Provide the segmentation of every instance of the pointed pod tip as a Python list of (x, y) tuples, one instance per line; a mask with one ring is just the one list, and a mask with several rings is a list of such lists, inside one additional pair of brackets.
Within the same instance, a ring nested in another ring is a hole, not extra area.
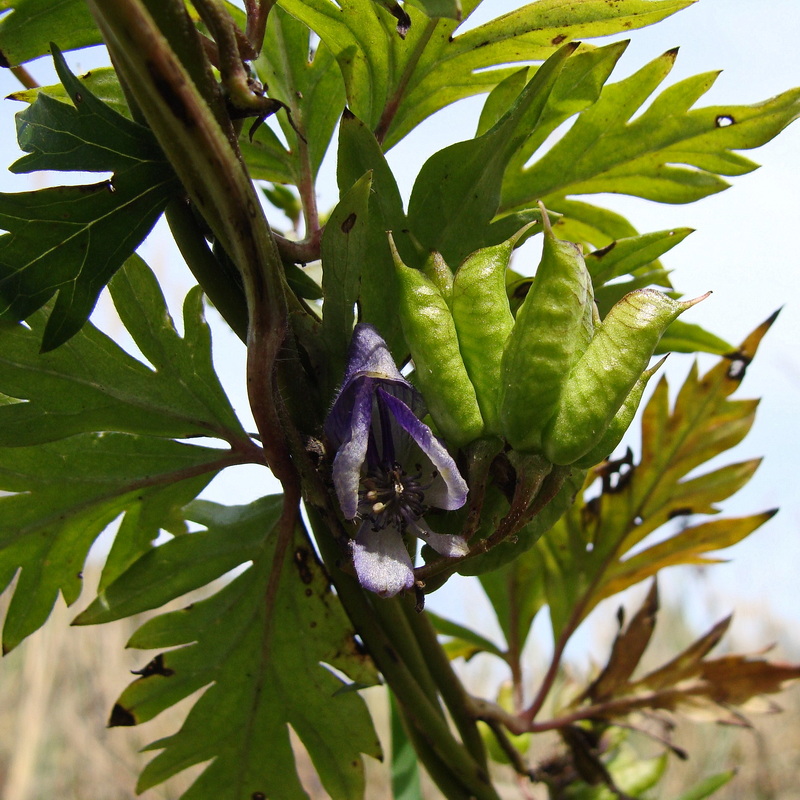
[(537, 204), (540, 209), (545, 236), (549, 238), (554, 238), (554, 236), (548, 213), (544, 204), (541, 200), (537, 200)]
[(713, 293), (712, 291), (708, 291), (702, 295), (686, 301), (682, 301), (682, 305), (684, 310), (685, 310), (701, 302), (709, 297)]

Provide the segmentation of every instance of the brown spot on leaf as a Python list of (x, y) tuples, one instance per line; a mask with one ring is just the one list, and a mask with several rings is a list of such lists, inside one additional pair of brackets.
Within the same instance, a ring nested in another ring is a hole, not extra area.
[(678, 508), (671, 511), (668, 516), (668, 519), (673, 519), (677, 517), (690, 515), (694, 513), (692, 507), (681, 507), (683, 508)]
[(348, 234), (353, 228), (357, 220), (357, 216), (355, 213), (351, 213), (343, 222), (341, 225), (341, 229), (343, 233)]
[(264, 793), (260, 792), (254, 792), (251, 796), (251, 800), (266, 800), (266, 796)]
[(310, 567), (310, 563), (311, 555), (307, 548), (300, 547), (295, 550), (293, 559), (301, 580), (305, 584), (310, 584), (313, 579), (313, 574)]
[(162, 653), (153, 658), (147, 665), (140, 670), (132, 670), (131, 673), (146, 678), (155, 675), (159, 675), (165, 677), (173, 676), (175, 671), (165, 666), (164, 659), (164, 654)]
[(563, 33), (556, 36), (551, 40), (551, 44), (554, 46), (561, 44), (568, 37)]
[(137, 721), (133, 713), (118, 703), (113, 706), (113, 708), (106, 727), (114, 727), (133, 726), (137, 724)]

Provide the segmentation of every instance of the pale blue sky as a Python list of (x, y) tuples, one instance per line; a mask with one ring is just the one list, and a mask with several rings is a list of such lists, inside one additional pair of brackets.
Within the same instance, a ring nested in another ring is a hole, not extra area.
[[(798, 431), (797, 416), (800, 405), (800, 312), (797, 238), (800, 203), (800, 124), (796, 124), (762, 149), (745, 154), (764, 166), (754, 173), (734, 180), (732, 189), (690, 206), (665, 206), (630, 198), (608, 197), (607, 205), (627, 215), (642, 232), (686, 225), (698, 230), (664, 259), (678, 288), (691, 297), (712, 289), (714, 293), (692, 317), (735, 344), (779, 306), (785, 307), (748, 373), (741, 396), (764, 396), (754, 429), (736, 452), (735, 460), (761, 455), (766, 459), (752, 483), (724, 506), (729, 515), (742, 515), (781, 505), (781, 513), (744, 543), (727, 552), (733, 562), (713, 568), (709, 578), (721, 600), (708, 603), (688, 571), (674, 571), (664, 583), (665, 600), (671, 590), (683, 594), (697, 623), (704, 626), (734, 607), (739, 608), (738, 630), (746, 634), (750, 612), (766, 613), (795, 625), (800, 621), (800, 602), (796, 588), (800, 557), (800, 485), (797, 475)], [(631, 32), (632, 41), (614, 76), (626, 75), (675, 45), (682, 46), (675, 66), (665, 85), (695, 73), (724, 69), (701, 105), (758, 102), (800, 84), (800, 4), (795, 0), (704, 0), (652, 28)], [(391, 162), (402, 165), (401, 187), (407, 196), (418, 168), (432, 151), (473, 133), (481, 102), (467, 101), (441, 114), (439, 119), (423, 126), (392, 151)], [(243, 502), (263, 488), (263, 473), (251, 471), (214, 482), (214, 498), (223, 502)], [(217, 364), (229, 386), (241, 385), (242, 350), (231, 335), (221, 330), (216, 338)], [(477, 593), (467, 582), (451, 583), (433, 602), (454, 615), (471, 608)], [(0, 137), (3, 167), (16, 158), (12, 115), (20, 105), (6, 100), (0, 107)], [(0, 172), (0, 190), (13, 192), (44, 185), (41, 177), (13, 176)], [(162, 237), (147, 246), (148, 260), (175, 265), (175, 256)], [(689, 357), (673, 356), (667, 365), (672, 384), (678, 385), (689, 366)], [(485, 0), (482, 10), (493, 16), (522, 4), (503, 0)], [(167, 281), (176, 299), (188, 282), (179, 268)], [(18, 88), (7, 70), (0, 71), (0, 97)], [(93, 64), (85, 53), (69, 60), (79, 71)], [(32, 65), (33, 74), (46, 81), (47, 69), (42, 62)], [(245, 410), (239, 389), (239, 408)]]

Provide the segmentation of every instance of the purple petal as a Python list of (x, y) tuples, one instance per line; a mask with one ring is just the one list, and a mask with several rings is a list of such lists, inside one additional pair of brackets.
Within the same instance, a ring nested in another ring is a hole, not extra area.
[(350, 437), (350, 429), (352, 422), (352, 409), (365, 384), (374, 392), (376, 386), (382, 385), (392, 394), (402, 398), (420, 416), (425, 414), (424, 402), (414, 387), (400, 374), (384, 341), (373, 326), (361, 322), (354, 328), (344, 379), (325, 423), (325, 431), (335, 450)]
[(363, 522), (356, 538), (352, 543), (353, 561), (359, 582), (366, 589), (384, 597), (390, 597), (410, 588), (414, 585), (414, 576), (412, 563), (400, 533), (396, 528), (388, 527), (379, 531), (373, 531), (370, 521)]
[(370, 381), (360, 383), (353, 399), (353, 404), (349, 414), (349, 422), (345, 436), (339, 444), (333, 464), (332, 474), (335, 490), (343, 514), (346, 519), (353, 519), (357, 514), (359, 485), (361, 478), (361, 467), (365, 460), (368, 446), (373, 404), (373, 387)]
[[(459, 509), (466, 501), (468, 488), (454, 461), (444, 446), (433, 434), (429, 427), (423, 423), (404, 402), (378, 387), (376, 391), (380, 402), (385, 403), (397, 423), (416, 444), (438, 473), (425, 493), (426, 504), (446, 510)], [(409, 460), (405, 464), (410, 465), (413, 461)], [(401, 456), (399, 460), (404, 461)]]
[(383, 380), (396, 381), (408, 385), (408, 383), (399, 372), (384, 340), (372, 325), (365, 323), (360, 323), (355, 326), (348, 356), (348, 363), (343, 382), (343, 388), (352, 380), (357, 377), (363, 375)]
[(412, 532), (435, 550), (441, 555), (448, 557), (459, 557), (467, 555), (469, 551), (469, 546), (464, 538), (458, 535), (444, 534), (439, 534), (431, 530), (423, 518), (411, 523), (410, 521), (409, 526)]

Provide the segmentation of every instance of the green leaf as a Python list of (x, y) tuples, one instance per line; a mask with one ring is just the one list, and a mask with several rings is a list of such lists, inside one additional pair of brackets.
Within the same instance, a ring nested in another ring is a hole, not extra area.
[(695, 109), (691, 108), (711, 87), (718, 73), (706, 73), (685, 79), (661, 92), (634, 120), (633, 115), (669, 74), (678, 51), (671, 50), (622, 81), (605, 86), (597, 102), (581, 113), (571, 128), (544, 156), (530, 166), (509, 173), (503, 189), (503, 208), (507, 210), (531, 205), (535, 200), (602, 192), (622, 193), (666, 203), (689, 203), (728, 187), (728, 183), (719, 176), (741, 175), (753, 170), (757, 165), (732, 151), (755, 148), (767, 142), (800, 115), (800, 88), (752, 106), (718, 106)]
[(184, 800), (214, 797), (223, 800), (250, 800), (254, 797), (306, 798), (294, 769), (289, 725), (304, 744), (327, 792), (335, 800), (362, 796), (364, 785), (361, 752), (380, 758), (380, 747), (364, 703), (356, 692), (337, 691), (347, 685), (320, 662), (327, 664), (359, 683), (370, 685), (377, 681), (373, 667), (358, 651), (352, 631), (304, 534), (298, 529), (287, 550), (278, 592), (270, 604), (265, 599), (279, 539), (277, 527), (282, 498), (266, 497), (246, 507), (226, 508), (207, 503), (192, 505), (189, 517), (205, 526), (218, 543), (244, 538), (243, 555), (252, 559), (252, 565), (209, 598), (178, 612), (167, 613), (144, 624), (128, 643), (137, 648), (179, 648), (157, 655), (120, 697), (110, 724), (139, 724), (203, 687), (212, 684), (194, 705), (180, 731), (147, 747), (162, 752), (145, 767), (136, 790), (142, 792), (193, 764), (211, 762), (184, 796)]
[(150, 367), (129, 355), (109, 337), (89, 323), (66, 344), (54, 351), (40, 355), (38, 347), (47, 312), (43, 310), (31, 316), (27, 325), (0, 322), (0, 393), (24, 401), (0, 406), (0, 446), (11, 447), (48, 442), (85, 432), (110, 431), (179, 438), (210, 436), (243, 446), (249, 441), (228, 400), (212, 367), (210, 332), (203, 315), (202, 293), (197, 287), (188, 294), (184, 306), (184, 338), (178, 335), (155, 276), (138, 256), (131, 257), (110, 283), (111, 294), (122, 320)]
[(399, 37), (395, 30), (397, 21), (392, 15), (369, 0), (342, 0), (339, 6), (328, 0), (282, 0), (279, 5), (315, 32), (330, 50), (338, 62), (344, 81), (348, 104), (352, 111), (372, 127), (376, 124), (388, 96), (390, 82), (395, 73), (391, 59), (392, 51), (391, 40)]
[(406, 3), (414, 6), (425, 12), (426, 15), (431, 18), (439, 18), (443, 17), (459, 21), (462, 19), (463, 14), (460, 0), (406, 0)]
[(20, 148), (30, 153), (11, 166), (14, 173), (46, 169), (113, 172), (112, 178), (90, 186), (58, 187), (31, 192), (0, 195), (0, 225), (10, 232), (0, 238), (0, 313), (5, 319), (23, 320), (58, 291), (58, 296), (43, 334), (42, 350), (51, 350), (69, 339), (85, 323), (103, 287), (148, 233), (176, 188), (175, 178), (149, 131), (103, 104), (69, 72), (61, 54), (54, 49), (55, 68), (74, 105), (67, 105), (41, 93), (33, 104), (17, 116)]
[(454, 144), (435, 154), (424, 164), (415, 182), (409, 203), (408, 226), (426, 251), (438, 250), (449, 264), (460, 264), (465, 257), (484, 245), (486, 230), (498, 209), (503, 178), (507, 165), (530, 131), (535, 129), (549, 95), (562, 67), (574, 48), (569, 44), (556, 53), (538, 70), (512, 107), (493, 128), (478, 138)]
[(0, 19), (0, 67), (16, 66), (46, 54), (50, 51), (50, 43), (56, 41), (62, 50), (72, 50), (102, 43), (100, 33), (84, 0), (4, 0), (0, 5), (0, 10), (12, 10)]
[(407, 234), (407, 226), (402, 200), (395, 179), (373, 134), (363, 122), (347, 111), (341, 120), (337, 165), (337, 174), (340, 196), (344, 197), (367, 173), (371, 173), (371, 191), (369, 197), (366, 251), (370, 256), (360, 265), (361, 283), (359, 294), (359, 307), (362, 320), (377, 325), (397, 361), (403, 361), (408, 353), (396, 307), (396, 272), (388, 242), (387, 231), (392, 231), (397, 245), (403, 257), (416, 264), (420, 256)]
[(440, 616), (428, 610), (427, 615), (437, 632), (452, 638), (444, 646), (450, 658), (461, 656), (468, 660), (474, 655), (480, 652), (487, 652), (505, 660), (505, 654), (491, 641), (472, 630), (466, 627)]
[(329, 368), (327, 377), (330, 396), (344, 374), (348, 351), (352, 337), (355, 320), (354, 308), (362, 285), (362, 272), (369, 273), (369, 263), (371, 256), (369, 249), (369, 210), (372, 188), (372, 175), (369, 171), (344, 195), (333, 211), (325, 227), (322, 240), (323, 282), (324, 302), (321, 334), (328, 353), (326, 364)]
[[(99, 624), (130, 616), (161, 606), (195, 589), (205, 586), (226, 573), (257, 556), (263, 541), (263, 532), (259, 526), (263, 518), (263, 508), (253, 506), (250, 516), (232, 515), (238, 525), (236, 536), (231, 536), (228, 527), (213, 527), (208, 530), (178, 536), (159, 546), (149, 549), (111, 583), (99, 592), (97, 597), (72, 623), (79, 625)], [(207, 517), (214, 512), (220, 521), (225, 516), (212, 504), (198, 500), (183, 511), (190, 517), (196, 516)], [(280, 497), (271, 498), (272, 506), (280, 507)], [(258, 521), (253, 524), (250, 517)]]
[(732, 353), (737, 349), (731, 344), (694, 323), (688, 323), (676, 319), (669, 327), (659, 342), (655, 353), (678, 352), (690, 353), (695, 352), (705, 352), (720, 356)]
[[(110, 67), (98, 67), (76, 77), (79, 82), (96, 98), (122, 116), (130, 118), (130, 111), (115, 71)], [(71, 104), (71, 98), (67, 89), (60, 83), (47, 86), (21, 90), (10, 94), (8, 98), (30, 104), (34, 103), (40, 95), (44, 94), (63, 103)]]
[(455, 0), (417, 0), (424, 12), (407, 3), (404, 8), (412, 23), (403, 39), (397, 32), (397, 17), (367, 0), (344, 0), (338, 6), (329, 0), (281, 0), (281, 6), (312, 28), (331, 49), (342, 71), (350, 109), (371, 128), (388, 150), (431, 114), (460, 99), (489, 91), (516, 70), (505, 65), (549, 58), (561, 44), (572, 39), (603, 36), (651, 24), (691, 4), (692, 0), (627, 0), (619, 5), (593, 0), (566, 6), (559, 0), (532, 3), (458, 36), (457, 29), (480, 3), (476, 0), (461, 2), (462, 12), (459, 20)]
[(0, 489), (16, 493), (0, 497), (0, 586), (6, 587), (16, 571), (21, 570), (3, 627), (3, 649), (6, 653), (45, 622), (60, 591), (68, 605), (73, 603), (81, 593), (81, 573), (90, 545), (106, 526), (132, 504), (148, 500), (151, 493), (159, 493), (165, 486), (183, 481), (193, 484), (186, 489), (190, 496), (200, 491), (219, 469), (238, 460), (229, 451), (188, 445), (164, 439), (117, 433), (84, 433), (53, 443), (28, 447), (0, 448)]
[(422, 793), (419, 770), (419, 759), (404, 727), (394, 695), (390, 691), (390, 716), (392, 751), (391, 772), (392, 800), (420, 800)]
[[(398, 107), (386, 128), (385, 143), (389, 148), (428, 116), (458, 99), (489, 91), (518, 70), (505, 66), (515, 63), (545, 60), (566, 42), (623, 32), (653, 23), (691, 4), (691, 2), (648, 2), (640, 0), (613, 5), (596, 0), (567, 6), (560, 0), (538, 0), (460, 35), (456, 33), (457, 23), (442, 19), (433, 30), (417, 25), (422, 37), (431, 37), (424, 53), (415, 64), (409, 58), (404, 78), (408, 75)], [(464, 3), (465, 19), (479, 3)], [(567, 102), (577, 102), (583, 92), (573, 85), (573, 99)], [(414, 22), (406, 43), (414, 33)]]
[(615, 240), (603, 248), (589, 253), (585, 260), (595, 286), (599, 287), (615, 278), (632, 273), (644, 267), (648, 267), (662, 255), (677, 245), (693, 232), (691, 228), (680, 228), (663, 231)]
[(703, 800), (713, 795), (716, 791), (729, 783), (736, 776), (736, 770), (729, 770), (706, 778), (699, 783), (687, 792), (683, 793), (678, 800)]

